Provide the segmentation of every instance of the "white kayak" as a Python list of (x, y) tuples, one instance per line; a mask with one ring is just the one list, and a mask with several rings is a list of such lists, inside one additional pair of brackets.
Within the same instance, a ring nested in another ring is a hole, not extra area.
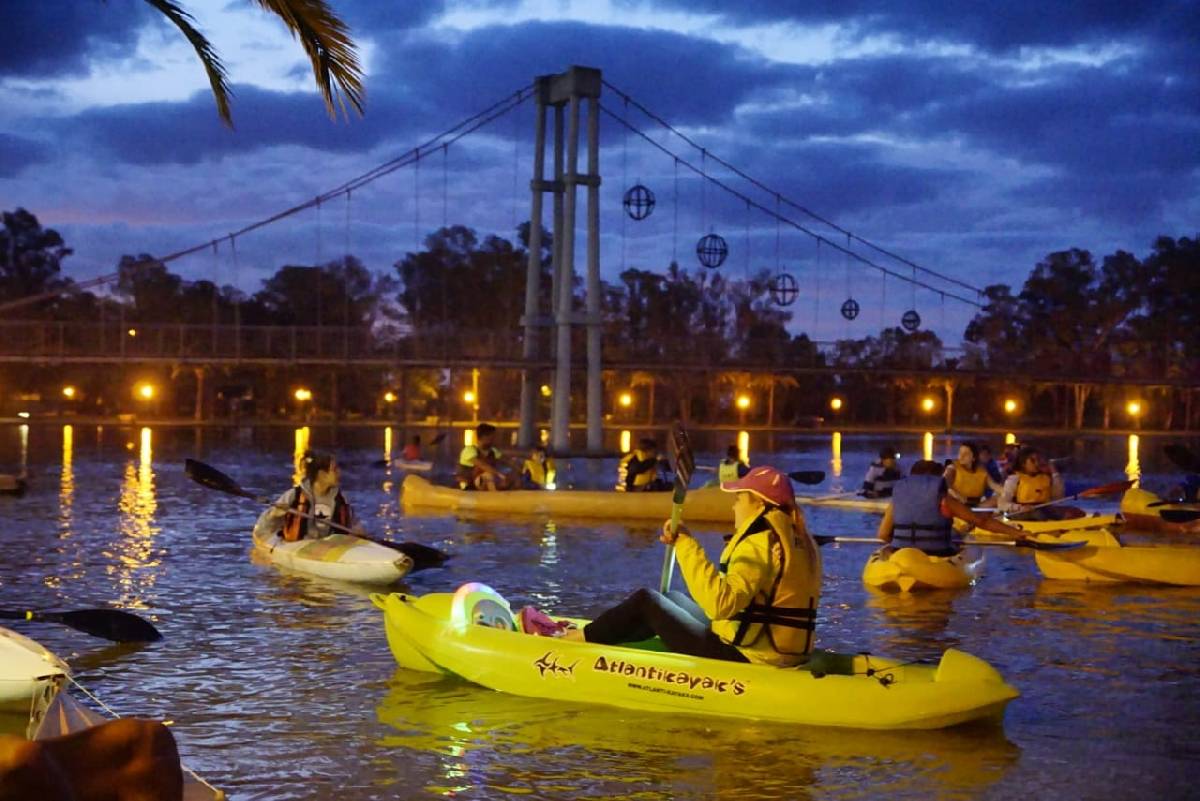
[(65, 662), (37, 642), (9, 629), (0, 627), (0, 717), (4, 718), (0, 731), (15, 729), (20, 732), (32, 731), (41, 720), (47, 708), (68, 678), (70, 671)]
[(404, 553), (358, 537), (337, 533), (315, 539), (308, 538), (293, 542), (286, 542), (279, 533), (269, 534), (255, 529), (253, 536), (255, 549), (271, 561), (284, 567), (318, 576), (347, 582), (369, 584), (388, 584), (398, 581), (410, 572), (413, 566), (412, 559)]

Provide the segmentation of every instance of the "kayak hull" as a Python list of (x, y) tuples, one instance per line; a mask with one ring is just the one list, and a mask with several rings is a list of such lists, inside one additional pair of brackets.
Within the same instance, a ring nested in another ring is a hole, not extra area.
[(40, 722), (50, 704), (70, 675), (69, 667), (58, 657), (35, 641), (7, 628), (0, 627), (0, 731), (29, 735)]
[[(496, 492), (462, 490), (433, 484), (423, 477), (409, 474), (402, 484), (401, 501), (405, 508), (432, 508), (468, 513), (534, 515), (553, 515), (585, 518), (666, 520), (671, 514), (672, 492), (630, 492), (579, 490), (515, 490)], [(682, 517), (689, 521), (732, 522), (732, 496), (716, 488), (693, 490), (687, 494)]]
[(253, 538), (255, 550), (274, 563), (290, 569), (322, 577), (346, 582), (377, 585), (390, 584), (400, 580), (412, 570), (413, 562), (407, 555), (381, 545), (355, 537), (336, 533), (320, 539), (306, 539), (293, 542), (284, 541), (280, 535), (254, 531)]
[(1035, 551), (1035, 560), (1039, 570), (1048, 579), (1105, 583), (1136, 583), (1178, 586), (1200, 586), (1200, 548), (1185, 546), (1124, 546), (1108, 531), (1069, 532), (1058, 536), (1039, 535), (1038, 539), (1054, 541), (1083, 541), (1089, 543), (1086, 547), (1064, 551)]
[(798, 494), (795, 499), (799, 505), (804, 506), (847, 509), (880, 514), (885, 513), (891, 499), (875, 499), (865, 498), (853, 495), (839, 496), (810, 496)]
[[(1022, 520), (1013, 520), (1001, 515), (998, 520), (1006, 525), (1034, 534), (1049, 532), (1087, 530), (1110, 530), (1120, 529), (1126, 522), (1122, 514), (1093, 514), (1061, 520), (1030, 521)], [(955, 519), (955, 529), (964, 533), (969, 532), (973, 538), (986, 541), (991, 540), (1001, 541), (1010, 540), (1010, 536), (994, 533)]]
[(885, 546), (872, 554), (864, 567), (862, 578), (864, 584), (880, 589), (904, 592), (941, 589), (954, 589), (971, 586), (982, 573), (983, 559), (971, 560), (965, 550), (953, 556), (947, 557), (931, 556), (915, 548), (894, 549)]
[(878, 729), (936, 729), (977, 720), (998, 720), (1017, 692), (985, 661), (953, 649), (946, 652), (938, 665), (911, 665), (867, 655), (815, 654), (808, 667), (783, 668), (707, 659), (637, 647), (603, 645), (534, 636), (456, 619), (453, 599), (444, 594), (418, 597), (374, 594), (371, 599), (383, 612), (390, 646), (400, 666), (451, 674), (500, 692), (572, 702), (598, 703), (650, 712), (689, 713), (810, 725)]

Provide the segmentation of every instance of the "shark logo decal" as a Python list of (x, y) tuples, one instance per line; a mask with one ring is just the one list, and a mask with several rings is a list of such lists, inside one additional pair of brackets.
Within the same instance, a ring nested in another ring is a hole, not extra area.
[(548, 674), (553, 677), (566, 676), (573, 676), (574, 669), (578, 663), (578, 659), (569, 665), (560, 664), (558, 655), (553, 652), (547, 652), (532, 664), (539, 670), (539, 675), (544, 679)]

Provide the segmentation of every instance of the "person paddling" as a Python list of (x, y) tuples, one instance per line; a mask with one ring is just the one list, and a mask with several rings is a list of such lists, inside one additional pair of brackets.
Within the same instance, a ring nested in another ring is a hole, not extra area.
[(723, 483), (735, 481), (745, 476), (751, 468), (746, 461), (742, 459), (740, 450), (737, 445), (731, 445), (727, 447), (726, 457), (720, 463), (718, 467), (718, 482)]
[(461, 451), (456, 472), (456, 478), (461, 488), (489, 491), (505, 490), (510, 488), (510, 476), (501, 469), (504, 463), (504, 458), (500, 450), (493, 445), (496, 430), (494, 426), (488, 423), (480, 423), (475, 430), (475, 440), (473, 444), (467, 445)]
[(422, 460), (422, 449), (421, 438), (419, 434), (415, 434), (403, 448), (401, 454), (402, 460), (413, 462)]
[(999, 481), (993, 480), (981, 461), (981, 450), (974, 442), (965, 442), (960, 445), (957, 460), (946, 467), (943, 474), (950, 496), (969, 506), (976, 506), (980, 504), (989, 489), (998, 494), (1004, 487)]
[[(340, 471), (336, 459), (328, 452), (309, 450), (302, 457), (303, 478), (300, 484), (282, 493), (275, 505), (264, 510), (256, 523), (255, 530), (269, 535), (280, 533), (285, 541), (292, 542), (307, 538), (322, 538), (333, 532), (323, 520), (357, 530), (361, 530), (348, 503), (340, 491)], [(302, 516), (306, 514), (314, 515), (318, 521)]]
[(914, 547), (932, 556), (950, 556), (958, 553), (958, 546), (954, 539), (953, 518), (957, 518), (985, 530), (1022, 540), (1028, 535), (1024, 531), (1004, 524), (988, 515), (977, 515), (970, 507), (951, 495), (942, 474), (942, 466), (931, 460), (920, 460), (912, 466), (909, 477), (897, 481), (893, 489), (893, 494), (877, 532), (879, 539), (895, 548)]
[(636, 448), (624, 456), (618, 464), (618, 491), (663, 491), (671, 489), (671, 485), (663, 475), (666, 463), (659, 453), (657, 442), (651, 438), (641, 438)]
[[(1053, 464), (1042, 460), (1039, 451), (1031, 446), (1023, 446), (1017, 454), (1015, 460), (1015, 469), (1005, 482), (998, 503), (998, 509), (1006, 514), (1013, 515), (1027, 512), (1031, 507), (1064, 497), (1065, 491), (1061, 476)], [(1036, 509), (1029, 519), (1046, 520), (1058, 520), (1082, 515), (1082, 511), (1072, 507)]]
[(889, 446), (881, 449), (877, 460), (871, 463), (865, 476), (860, 495), (869, 498), (886, 498), (891, 496), (893, 485), (904, 476), (897, 463), (898, 455), (894, 447)]
[(702, 546), (682, 524), (673, 530), (669, 519), (664, 525), (659, 540), (673, 546), (689, 593), (675, 591), (665, 594), (643, 587), (581, 629), (566, 630), (564, 638), (606, 644), (634, 642), (658, 635), (669, 651), (701, 657), (788, 667), (804, 662), (812, 650), (822, 574), (820, 556), (795, 500), (789, 477), (774, 468), (760, 465), (739, 480), (721, 483), (721, 489), (733, 494), (734, 529), (716, 565), (709, 560)]

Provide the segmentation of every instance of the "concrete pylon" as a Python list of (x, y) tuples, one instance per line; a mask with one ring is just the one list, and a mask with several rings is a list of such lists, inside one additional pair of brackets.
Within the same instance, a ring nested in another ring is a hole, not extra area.
[[(523, 359), (531, 363), (539, 360), (539, 326), (555, 326), (555, 370), (551, 426), (551, 448), (560, 452), (570, 450), (571, 364), (573, 325), (582, 324), (587, 327), (587, 448), (595, 452), (602, 449), (602, 385), (601, 381), (602, 325), (599, 268), (599, 101), (602, 85), (599, 69), (575, 66), (561, 74), (537, 77), (535, 84), (535, 153), (531, 185), (530, 244), (525, 302)], [(578, 184), (587, 186), (586, 279), (586, 313), (577, 315), (573, 307), (574, 259)], [(544, 192), (554, 193), (554, 230), (553, 267), (550, 316), (542, 316), (539, 305), (541, 275), (540, 262), (543, 197)], [(523, 370), (519, 444), (526, 448), (534, 439), (536, 403), (539, 383), (533, 366)], [(546, 111), (554, 108), (554, 179), (545, 179), (545, 151)], [(579, 173), (580, 106), (586, 102), (586, 173)]]

